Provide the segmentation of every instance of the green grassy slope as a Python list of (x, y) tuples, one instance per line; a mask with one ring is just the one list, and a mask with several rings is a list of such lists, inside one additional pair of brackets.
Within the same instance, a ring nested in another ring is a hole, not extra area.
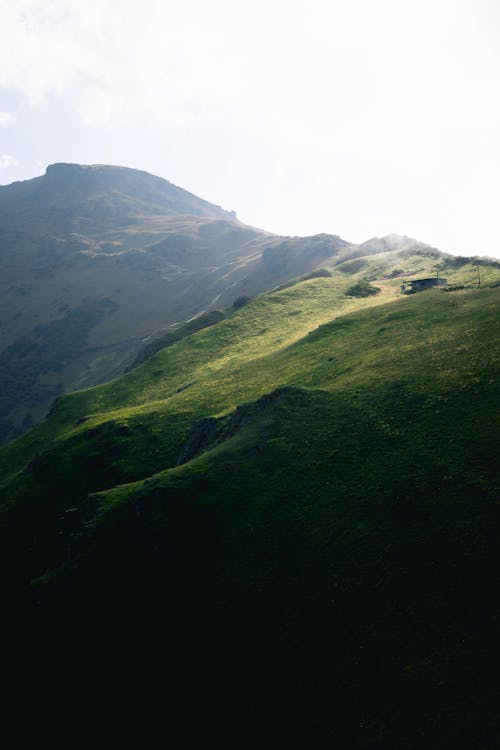
[[(401, 278), (380, 278), (395, 266), (418, 276), (434, 274), (435, 259), (420, 255), (386, 254), (372, 258), (356, 259), (364, 264), (356, 273), (341, 264), (333, 277), (309, 280), (259, 298), (218, 325), (198, 333), (169, 348), (127, 375), (103, 385), (61, 398), (49, 419), (26, 435), (0, 451), (0, 479), (21, 468), (38, 448), (46, 448), (48, 441), (60, 436), (71, 437), (113, 418), (141, 423), (155, 415), (187, 413), (187, 417), (203, 412), (205, 402), (208, 409), (230, 409), (249, 397), (256, 396), (293, 378), (301, 385), (303, 372), (315, 363), (307, 361), (299, 372), (294, 373), (294, 362), (281, 373), (276, 371), (273, 359), (316, 328), (340, 315), (391, 302), (405, 305), (413, 301), (398, 295)], [(347, 296), (346, 292), (358, 280), (367, 277), (383, 290), (381, 294), (363, 299)], [(466, 265), (447, 274), (452, 285), (475, 284), (474, 267)], [(455, 317), (460, 318), (464, 297), (463, 292), (442, 298), (441, 310), (459, 311)], [(381, 341), (368, 337), (354, 341), (349, 336), (346, 340), (353, 349), (378, 348)], [(500, 269), (483, 268), (483, 288), (500, 280)], [(386, 338), (399, 337), (397, 326), (389, 326)], [(310, 379), (311, 373), (305, 372), (304, 377)], [(163, 432), (160, 426), (154, 435)]]
[[(5, 598), (28, 586), (26, 618), (32, 617), (31, 595), (49, 616), (62, 606), (76, 611), (73, 634), (96, 615), (113, 621), (113, 640), (129, 651), (131, 632), (146, 635), (154, 658), (197, 660), (217, 669), (245, 695), (245, 713), (257, 694), (273, 701), (273, 726), (346, 740), (348, 747), (485, 747), (495, 731), (495, 665), (497, 661), (500, 508), (496, 457), (499, 434), (498, 268), (482, 267), (483, 288), (473, 289), (474, 267), (468, 264), (446, 270), (451, 284), (470, 287), (452, 293), (435, 289), (408, 297), (399, 296), (396, 270), (430, 276), (437, 260), (430, 256), (385, 253), (356, 268), (332, 269), (332, 275), (303, 281), (257, 299), (220, 322), (168, 347), (121, 379), (62, 398), (47, 421), (0, 453), (3, 480), (1, 518)], [(348, 289), (365, 278), (382, 291), (365, 298), (349, 297)]]

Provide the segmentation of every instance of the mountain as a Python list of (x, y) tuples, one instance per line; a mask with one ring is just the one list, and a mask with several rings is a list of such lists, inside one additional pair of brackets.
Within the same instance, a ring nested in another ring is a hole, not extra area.
[(44, 176), (6, 186), (0, 187), (2, 221), (22, 221), (33, 226), (39, 225), (40, 232), (48, 229), (47, 222), (55, 232), (79, 232), (94, 236), (121, 226), (130, 226), (134, 220), (157, 216), (161, 218), (170, 215), (184, 214), (213, 219), (234, 219), (235, 215), (195, 196), (163, 179), (142, 171), (116, 166), (67, 164), (61, 163), (48, 166)]
[(44, 417), (54, 399), (62, 393), (103, 382), (123, 372), (147, 340), (208, 310), (231, 305), (238, 297), (256, 295), (315, 267), (348, 245), (340, 238), (326, 235), (310, 238), (280, 238), (240, 223), (234, 215), (158, 177), (133, 169), (100, 165), (54, 164), (40, 177), (0, 188), (0, 442), (10, 440)]
[[(70, 684), (85, 668), (125, 674), (125, 694), (154, 701), (170, 733), (178, 722), (184, 737), (228, 734), (236, 745), (243, 738), (356, 748), (462, 748), (491, 746), (498, 733), (498, 586), (500, 582), (498, 481), (499, 403), (498, 331), (500, 264), (482, 260), (480, 289), (475, 264), (409, 241), (370, 240), (371, 247), (350, 246), (325, 261), (322, 270), (232, 308), (197, 332), (187, 329), (117, 380), (59, 398), (47, 420), (0, 451), (2, 588), (6, 645), (16, 669), (44, 658), (53, 674), (59, 653), (62, 685)], [(448, 286), (401, 296), (401, 281), (437, 274), (447, 277)]]

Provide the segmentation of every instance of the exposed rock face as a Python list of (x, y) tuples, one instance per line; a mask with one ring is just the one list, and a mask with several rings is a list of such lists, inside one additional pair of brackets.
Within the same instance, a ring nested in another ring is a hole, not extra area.
[(213, 441), (217, 434), (218, 420), (214, 418), (207, 418), (195, 422), (192, 427), (187, 441), (178, 458), (177, 465), (180, 465), (190, 460), (203, 450), (209, 443)]
[(177, 465), (184, 464), (202, 452), (216, 446), (233, 437), (241, 428), (257, 419), (264, 413), (272, 414), (273, 408), (279, 404), (283, 398), (292, 393), (301, 394), (301, 389), (284, 386), (264, 395), (256, 401), (239, 405), (233, 413), (226, 417), (218, 419), (210, 417), (196, 421), (192, 426), (189, 436), (179, 455)]

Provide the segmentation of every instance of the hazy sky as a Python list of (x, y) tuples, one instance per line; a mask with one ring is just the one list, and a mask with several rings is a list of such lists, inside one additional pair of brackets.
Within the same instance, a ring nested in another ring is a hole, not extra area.
[(447, 251), (500, 256), (500, 1), (491, 0), (134, 0), (0, 0), (0, 184), (40, 175), (49, 163), (60, 161), (121, 164), (151, 171), (227, 209), (235, 209), (245, 222), (284, 234), (336, 233), (353, 242), (393, 232), (408, 234)]

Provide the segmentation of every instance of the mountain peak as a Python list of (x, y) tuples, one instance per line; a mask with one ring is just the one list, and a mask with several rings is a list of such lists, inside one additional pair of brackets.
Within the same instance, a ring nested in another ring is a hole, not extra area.
[(141, 177), (155, 181), (171, 184), (168, 180), (158, 177), (143, 170), (118, 165), (98, 164), (83, 164), (67, 162), (57, 162), (46, 166), (45, 177), (58, 179), (66, 177), (81, 178), (81, 177), (96, 178), (106, 176), (109, 178), (132, 177), (141, 178)]
[(71, 214), (96, 223), (96, 228), (103, 229), (99, 222), (106, 216), (114, 221), (120, 216), (123, 222), (134, 222), (136, 217), (184, 215), (211, 219), (236, 220), (235, 212), (227, 211), (173, 184), (167, 180), (144, 171), (120, 166), (98, 164), (86, 165), (62, 162), (48, 165), (43, 176), (1, 187), (0, 193), (0, 215), (8, 215), (13, 219), (12, 211), (17, 212), (21, 203), (35, 201), (40, 218), (49, 218), (52, 224)]
[(359, 246), (365, 249), (370, 250), (370, 252), (383, 252), (395, 250), (403, 250), (414, 247), (427, 248), (431, 247), (411, 237), (395, 233), (391, 233), (382, 237), (373, 237), (363, 243)]

